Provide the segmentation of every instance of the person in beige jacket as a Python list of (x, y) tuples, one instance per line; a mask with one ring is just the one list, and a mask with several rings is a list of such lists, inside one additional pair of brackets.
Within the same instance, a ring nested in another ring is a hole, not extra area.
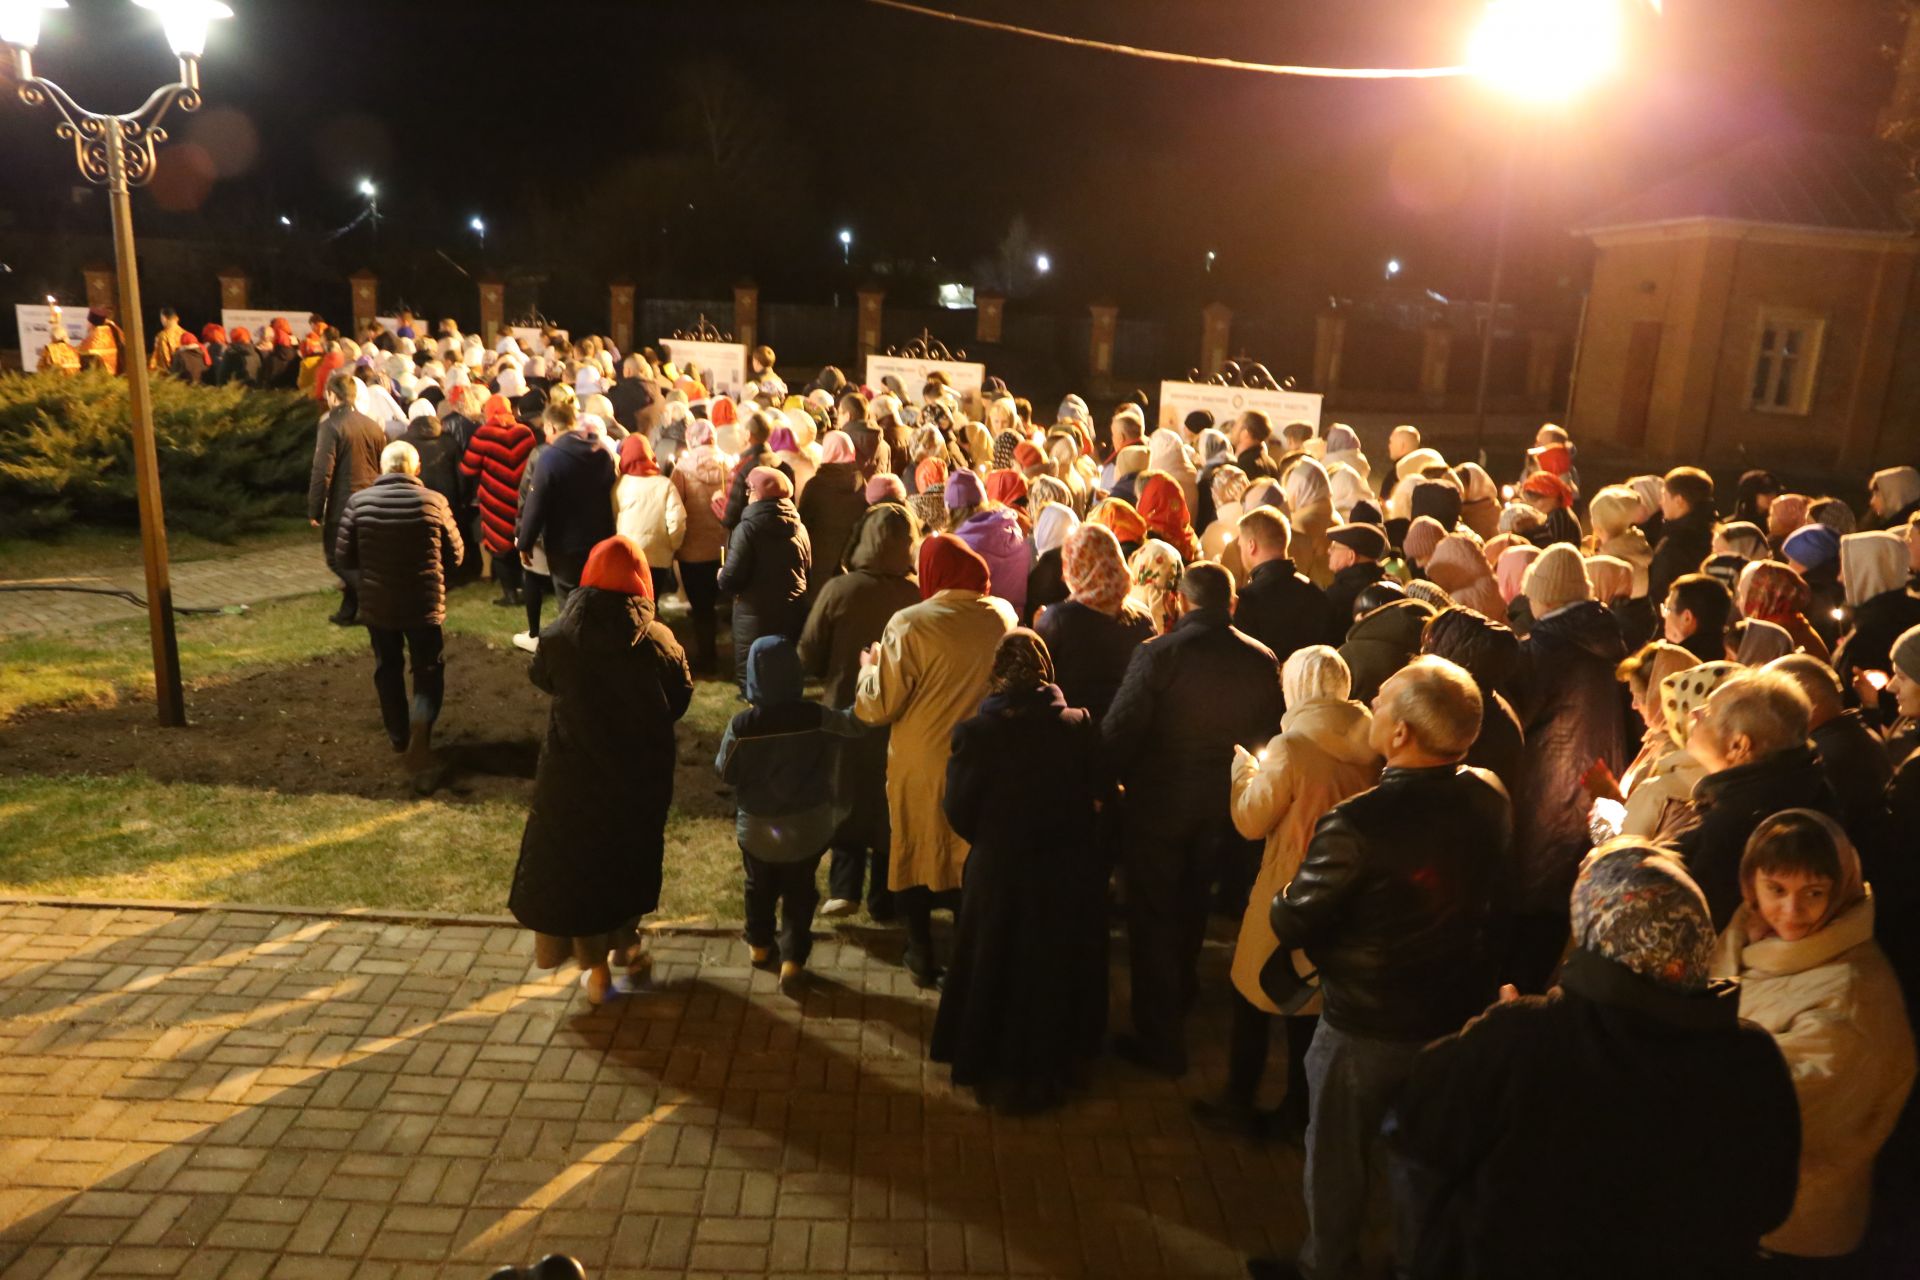
[[(1231, 816), (1242, 838), (1265, 841), (1262, 859), (1236, 941), (1230, 974), (1235, 992), (1227, 1084), (1219, 1100), (1198, 1100), (1193, 1108), (1204, 1124), (1262, 1136), (1271, 1128), (1254, 1104), (1264, 1070), (1272, 1016), (1281, 1012), (1260, 984), (1260, 974), (1279, 948), (1269, 920), (1271, 905), (1298, 870), (1317, 821), (1335, 804), (1376, 784), (1382, 763), (1369, 744), (1370, 712), (1349, 698), (1352, 678), (1344, 660), (1328, 645), (1311, 645), (1295, 651), (1283, 664), (1281, 679), (1286, 708), (1280, 731), (1258, 756), (1237, 748), (1231, 774)], [(1317, 995), (1301, 1015), (1286, 1018), (1287, 1090), (1277, 1123), (1281, 1133), (1302, 1134), (1307, 1119), (1304, 1058), (1319, 1013)]]
[(1712, 975), (1740, 979), (1740, 1015), (1772, 1033), (1791, 1071), (1802, 1121), (1799, 1185), (1787, 1221), (1761, 1240), (1766, 1251), (1792, 1258), (1838, 1258), (1855, 1252), (1865, 1233), (1871, 1208), (1874, 1159), (1895, 1126), (1914, 1079), (1917, 1058), (1898, 980), (1873, 936), (1874, 902), (1853, 846), (1837, 823), (1814, 810), (1790, 809), (1764, 820), (1749, 839), (1739, 868), (1743, 901), (1719, 940)]
[(862, 656), (854, 704), (855, 717), (872, 726), (891, 725), (887, 762), (887, 794), (891, 831), (889, 885), (909, 932), (905, 962), (917, 986), (936, 986), (941, 975), (933, 954), (930, 915), (933, 908), (956, 910), (969, 846), (950, 826), (943, 809), (952, 730), (975, 713), (987, 689), (996, 644), (1018, 621), (1007, 602), (990, 594), (990, 574), (985, 560), (951, 534), (936, 534), (922, 542), (917, 565), (921, 602), (900, 610), (888, 621), (878, 644)]

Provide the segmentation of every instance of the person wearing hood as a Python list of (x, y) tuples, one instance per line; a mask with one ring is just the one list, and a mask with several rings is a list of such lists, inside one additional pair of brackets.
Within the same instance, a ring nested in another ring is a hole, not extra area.
[(953, 1085), (972, 1089), (982, 1105), (1009, 1114), (1030, 1114), (1061, 1105), (1101, 1051), (1108, 1004), (1107, 865), (1098, 837), (1100, 812), (1115, 796), (1097, 725), (1086, 709), (1071, 708), (1057, 685), (1048, 648), (1036, 633), (1021, 627), (1004, 635), (995, 647), (986, 696), (975, 714), (954, 728), (944, 796), (945, 813), (956, 834), (970, 845), (953, 952), (929, 1043), (929, 1060), (951, 1065)]
[(863, 652), (853, 708), (869, 726), (891, 726), (886, 775), (891, 837), (888, 883), (907, 927), (906, 967), (917, 986), (930, 989), (942, 979), (934, 952), (930, 919), (933, 909), (957, 910), (969, 845), (945, 817), (944, 802), (954, 726), (975, 713), (988, 687), (995, 645), (1017, 622), (1006, 601), (991, 594), (988, 563), (955, 535), (938, 533), (921, 542), (918, 569), (919, 603), (900, 610), (887, 622), (879, 644)]
[(617, 476), (612, 458), (596, 437), (577, 429), (578, 421), (573, 405), (554, 403), (543, 415), (551, 440), (532, 467), (532, 479), (522, 503), (517, 541), (523, 567), (529, 564), (536, 544), (543, 548), (558, 602), (562, 610), (578, 582), (588, 553), (616, 532), (613, 497)]
[(1429, 447), (1418, 447), (1397, 458), (1394, 463), (1395, 482), (1389, 494), (1387, 515), (1394, 520), (1411, 520), (1411, 500), (1415, 486), (1430, 474), (1439, 475), (1447, 470), (1446, 458), (1437, 450)]
[(1409, 523), (1401, 540), (1401, 549), (1409, 575), (1408, 582), (1426, 578), (1426, 562), (1443, 538), (1447, 535), (1448, 525), (1431, 516), (1421, 515), (1413, 518)]
[(1196, 972), (1219, 851), (1228, 839), (1229, 768), (1234, 745), (1256, 746), (1271, 737), (1282, 716), (1279, 665), (1270, 650), (1231, 626), (1235, 597), (1231, 578), (1221, 566), (1203, 560), (1187, 567), (1179, 585), (1186, 609), (1173, 630), (1138, 647), (1101, 726), (1107, 747), (1126, 787), (1122, 857), (1126, 872), (1133, 1032), (1115, 1042), (1117, 1053), (1152, 1072), (1178, 1077), (1187, 1069), (1185, 1024), (1197, 991)]
[(1771, 550), (1764, 531), (1758, 526), (1747, 522), (1727, 521), (1716, 526), (1713, 532), (1710, 557), (1701, 565), (1701, 571), (1721, 582), (1731, 594), (1735, 591), (1741, 574), (1748, 564), (1768, 558)]
[(1387, 573), (1379, 562), (1388, 554), (1389, 548), (1385, 532), (1376, 524), (1350, 523), (1333, 527), (1327, 532), (1328, 564), (1333, 576), (1325, 590), (1328, 607), (1328, 643), (1336, 646), (1343, 643), (1352, 624), (1356, 599), (1363, 589), (1384, 579)]
[(1442, 609), (1428, 620), (1421, 634), (1420, 653), (1448, 659), (1469, 673), (1481, 695), (1482, 708), (1480, 729), (1463, 762), (1492, 773), (1512, 795), (1520, 776), (1520, 763), (1525, 744), (1520, 720), (1504, 691), (1511, 687), (1521, 664), (1521, 642), (1509, 627), (1470, 608), (1455, 606)]
[(773, 426), (770, 430), (767, 446), (783, 469), (788, 471), (793, 479), (796, 501), (801, 500), (816, 471), (815, 462), (804, 447), (797, 423), (806, 417), (802, 412), (794, 411), (785, 415), (787, 424)]
[(1372, 465), (1365, 456), (1358, 435), (1349, 424), (1333, 423), (1327, 427), (1324, 439), (1324, 453), (1321, 461), (1330, 474), (1337, 465), (1349, 466), (1371, 490)]
[(1906, 525), (1920, 510), (1920, 471), (1912, 466), (1897, 466), (1874, 472), (1870, 484), (1870, 517), (1865, 527), (1870, 530), (1897, 530)]
[(1506, 602), (1477, 542), (1469, 534), (1449, 533), (1435, 541), (1424, 566), (1426, 575), (1458, 604), (1477, 611), (1489, 619), (1502, 623), (1506, 615)]
[(1344, 462), (1337, 462), (1326, 466), (1331, 506), (1336, 524), (1348, 521), (1353, 510), (1358, 504), (1376, 502), (1376, 496), (1362, 473)]
[(1381, 582), (1364, 589), (1356, 599), (1356, 616), (1338, 652), (1352, 674), (1353, 697), (1369, 704), (1387, 680), (1419, 652), (1424, 628), (1437, 611), (1428, 603), (1406, 597), (1397, 584)]
[(428, 402), (417, 399), (411, 407), (407, 430), (400, 438), (414, 449), (420, 463), (418, 475), (422, 483), (445, 500), (456, 519), (463, 508), (463, 486), (460, 475), (462, 453), (459, 442), (447, 430)]
[(1070, 594), (1064, 579), (1062, 550), (1067, 539), (1079, 526), (1079, 521), (1070, 508), (1058, 502), (1050, 502), (1039, 508), (1032, 542), (1033, 564), (1029, 571), (1023, 613), (1026, 626), (1042, 610), (1067, 599)]
[(1462, 499), (1459, 521), (1477, 536), (1484, 540), (1493, 537), (1498, 531), (1499, 514), (1502, 505), (1498, 487), (1488, 472), (1477, 462), (1466, 462), (1458, 465), (1454, 470), (1461, 492)]
[(1195, 422), (1203, 416), (1208, 425), (1195, 432), (1194, 454), (1200, 461), (1195, 483), (1199, 501), (1194, 509), (1195, 527), (1203, 532), (1220, 518), (1213, 481), (1222, 467), (1236, 465), (1230, 445), (1224, 433), (1211, 426), (1212, 415), (1203, 410), (1189, 415), (1188, 429), (1192, 430)]
[(1920, 624), (1920, 599), (1907, 590), (1909, 555), (1904, 537), (1891, 532), (1874, 531), (1844, 535), (1840, 540), (1839, 563), (1851, 625), (1833, 653), (1833, 665), (1845, 688), (1852, 688), (1857, 671), (1887, 671), (1892, 644), (1909, 628)]
[[(630, 434), (648, 434), (658, 415), (660, 397), (648, 377), (644, 358), (630, 353), (623, 359), (619, 378), (607, 392), (617, 422)], [(674, 459), (669, 455), (665, 460), (670, 466)]]
[(1265, 1072), (1272, 1021), (1282, 1011), (1260, 981), (1279, 948), (1269, 917), (1272, 903), (1297, 873), (1316, 824), (1332, 806), (1376, 784), (1381, 764), (1370, 742), (1371, 713), (1350, 697), (1350, 675), (1342, 658), (1326, 645), (1312, 644), (1294, 651), (1283, 663), (1281, 677), (1286, 710), (1278, 732), (1257, 755), (1237, 745), (1231, 767), (1231, 815), (1240, 836), (1264, 842), (1262, 857), (1234, 946), (1230, 974), (1234, 994), (1226, 1084), (1218, 1100), (1197, 1099), (1192, 1108), (1204, 1124), (1260, 1137), (1274, 1128), (1296, 1138), (1306, 1132), (1307, 1110), (1305, 1055), (1319, 1017), (1317, 1001), (1284, 1019), (1288, 1066), (1283, 1104), (1275, 1124), (1256, 1110), (1255, 1099)]
[(1644, 534), (1633, 520), (1645, 507), (1638, 494), (1624, 484), (1602, 487), (1589, 501), (1590, 549), (1593, 553), (1612, 556), (1625, 561), (1633, 567), (1632, 599), (1643, 601), (1649, 599), (1649, 573), (1653, 553)]
[(963, 467), (947, 478), (943, 491), (943, 502), (947, 512), (949, 530), (987, 563), (991, 577), (991, 593), (1010, 604), (1017, 619), (1025, 610), (1029, 558), (1026, 537), (1015, 514), (1009, 509), (989, 502), (977, 472)]
[(865, 732), (849, 710), (829, 708), (805, 698), (802, 661), (793, 640), (778, 634), (756, 638), (748, 652), (744, 690), (749, 707), (732, 717), (719, 744), (714, 766), (723, 783), (734, 789), (737, 838), (744, 866), (744, 936), (754, 968), (769, 968), (778, 962), (780, 992), (795, 997), (811, 950), (811, 925), (820, 900), (816, 873), (832, 836), (850, 811), (840, 765), (845, 741)]
[(860, 473), (852, 440), (843, 430), (827, 431), (820, 448), (821, 462), (805, 490), (800, 493), (797, 507), (802, 523), (806, 526), (813, 549), (815, 569), (809, 576), (809, 601), (816, 596), (825, 583), (838, 574), (852, 534), (868, 504), (865, 494), (866, 481)]
[(547, 629), (528, 669), (532, 683), (553, 698), (509, 901), (510, 912), (535, 935), (535, 964), (549, 970), (570, 960), (579, 965), (589, 1003), (601, 1003), (615, 990), (609, 966), (619, 962), (636, 979), (651, 966), (638, 941), (638, 921), (658, 906), (676, 760), (674, 725), (689, 707), (694, 687), (684, 654), (668, 629), (656, 620), (650, 576), (641, 549), (616, 535), (593, 548), (582, 570), (579, 586), (555, 623)]
[(1712, 967), (1715, 976), (1739, 979), (1740, 1015), (1772, 1035), (1792, 1075), (1801, 1121), (1798, 1185), (1790, 1216), (1761, 1239), (1768, 1256), (1786, 1263), (1816, 1262), (1830, 1267), (1854, 1255), (1866, 1234), (1872, 1204), (1875, 1157), (1896, 1126), (1915, 1077), (1916, 1055), (1898, 977), (1874, 939), (1876, 899), (1851, 840), (1828, 815), (1805, 809), (1788, 809), (1762, 821), (1747, 841), (1739, 863), (1740, 904), (1720, 936)]
[(619, 477), (614, 490), (617, 531), (641, 547), (658, 592), (670, 592), (678, 587), (672, 564), (685, 540), (689, 514), (680, 492), (669, 478), (663, 474), (645, 435), (629, 434), (620, 443)]
[[(882, 501), (866, 508), (854, 524), (839, 571), (816, 594), (798, 645), (804, 669), (823, 680), (825, 705), (838, 710), (855, 705), (861, 654), (879, 641), (893, 616), (921, 599), (913, 574), (914, 521), (902, 504)], [(890, 732), (883, 726), (845, 744), (841, 761), (851, 810), (831, 839), (826, 917), (851, 914), (865, 897), (869, 917), (880, 923), (894, 919), (894, 900), (888, 885), (888, 861), (891, 838), (886, 787)]]
[(1199, 546), (1190, 522), (1189, 508), (1180, 485), (1174, 478), (1158, 471), (1150, 470), (1140, 474), (1137, 488), (1138, 496), (1136, 507), (1150, 537), (1163, 541), (1174, 549), (1184, 564), (1199, 557)]
[(1840, 580), (1840, 537), (1824, 525), (1809, 522), (1787, 535), (1781, 543), (1781, 556), (1806, 583), (1811, 601), (1808, 620), (1831, 649), (1838, 642), (1844, 611), (1846, 592)]
[(763, 465), (750, 472), (748, 484), (749, 502), (733, 528), (723, 564), (717, 578), (717, 589), (734, 597), (732, 628), (736, 680), (744, 692), (749, 652), (754, 641), (767, 634), (798, 638), (806, 618), (805, 598), (812, 565), (812, 543), (792, 501), (792, 483), (785, 473)]
[(1675, 579), (1697, 572), (1711, 554), (1715, 510), (1713, 480), (1706, 472), (1694, 467), (1676, 467), (1662, 479), (1660, 504), (1662, 526), (1649, 567), (1648, 598), (1664, 601)]
[(494, 575), (503, 593), (496, 604), (509, 607), (520, 603), (523, 586), (522, 568), (515, 549), (522, 481), (537, 439), (531, 429), (518, 421), (508, 398), (496, 394), (484, 402), (481, 422), (461, 457), (460, 473), (476, 494), (481, 524), (481, 542), (492, 561)]
[(1699, 888), (1667, 852), (1635, 839), (1607, 842), (1583, 863), (1571, 895), (1572, 949), (1556, 988), (1544, 996), (1509, 996), (1416, 1055), (1388, 1124), (1388, 1141), (1399, 1159), (1405, 1216), (1400, 1234), (1413, 1252), (1396, 1260), (1416, 1280), (1640, 1277), (1673, 1280), (1750, 1275), (1759, 1238), (1787, 1218), (1795, 1197), (1800, 1126), (1788, 1066), (1762, 1029), (1742, 1020), (1744, 997), (1738, 984), (1711, 981), (1715, 935)]
[(353, 624), (357, 609), (358, 576), (351, 570), (342, 573), (336, 554), (340, 521), (351, 496), (375, 483), (381, 474), (381, 456), (387, 442), (378, 425), (356, 409), (361, 388), (358, 379), (349, 374), (336, 375), (326, 388), (327, 411), (318, 424), (307, 498), (307, 512), (311, 526), (321, 531), (325, 564), (342, 580), (342, 602), (329, 621), (341, 626)]
[(1061, 547), (1061, 573), (1068, 597), (1039, 611), (1034, 628), (1048, 646), (1055, 667), (1056, 681), (1069, 705), (1088, 709), (1097, 721), (1105, 716), (1135, 650), (1155, 633), (1151, 618), (1129, 599), (1130, 583), (1125, 563), (1111, 529), (1089, 522), (1070, 531)]
[(1545, 992), (1566, 944), (1567, 918), (1564, 903), (1581, 859), (1591, 845), (1586, 819), (1590, 803), (1582, 781), (1597, 759), (1616, 777), (1627, 767), (1630, 734), (1614, 671), (1627, 655), (1617, 620), (1593, 598), (1581, 554), (1575, 545), (1557, 543), (1543, 550), (1526, 571), (1523, 587), (1534, 620), (1523, 645), (1516, 703), (1526, 743), (1513, 795), (1517, 823), (1515, 845), (1523, 873), (1507, 975), (1523, 993)]
[(1635, 648), (1646, 642), (1653, 632), (1654, 619), (1646, 601), (1632, 600), (1633, 568), (1627, 562), (1611, 556), (1595, 554), (1583, 557), (1594, 599), (1605, 607), (1619, 625), (1623, 640), (1629, 648)]

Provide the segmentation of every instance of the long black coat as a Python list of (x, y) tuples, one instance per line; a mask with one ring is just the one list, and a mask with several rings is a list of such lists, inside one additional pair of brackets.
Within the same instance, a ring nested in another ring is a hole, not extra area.
[(1695, 994), (1662, 987), (1582, 948), (1569, 958), (1556, 991), (1493, 1006), (1456, 1034), (1433, 1042), (1415, 1059), (1387, 1132), (1393, 1148), (1418, 1168), (1428, 1189), (1412, 1273), (1424, 1280), (1561, 1280), (1707, 1280), (1746, 1275), (1760, 1236), (1787, 1218), (1798, 1182), (1799, 1112), (1788, 1068), (1767, 1031), (1738, 1019), (1739, 987), (1727, 981)]
[(1859, 605), (1853, 613), (1852, 626), (1834, 651), (1832, 664), (1842, 683), (1842, 688), (1851, 692), (1855, 675), (1860, 670), (1891, 670), (1891, 647), (1907, 629), (1920, 624), (1920, 599), (1902, 588), (1877, 594)]
[(840, 573), (843, 559), (854, 530), (867, 507), (863, 484), (853, 463), (826, 463), (820, 465), (800, 496), (796, 509), (810, 539), (812, 562), (808, 585), (808, 601), (818, 596), (819, 589)]
[(674, 727), (690, 703), (693, 685), (684, 653), (647, 599), (585, 587), (574, 593), (558, 620), (544, 628), (529, 674), (534, 684), (554, 697), (509, 902), (511, 913), (527, 928), (564, 938), (608, 933), (657, 908), (662, 876), (665, 825), (672, 800), (676, 757)]
[(1104, 717), (1124, 677), (1134, 652), (1155, 635), (1151, 618), (1138, 607), (1124, 610), (1117, 618), (1070, 599), (1040, 611), (1034, 628), (1046, 643), (1055, 663), (1056, 679), (1071, 706), (1087, 708), (1097, 720)]
[(943, 809), (957, 834), (970, 843), (954, 952), (930, 1042), (929, 1058), (952, 1065), (954, 1084), (972, 1086), (993, 1100), (1016, 1106), (1049, 1105), (1060, 1100), (1081, 1064), (1099, 1054), (1107, 1005), (1106, 866), (1096, 838), (1097, 808), (1114, 793), (1098, 729), (1085, 709), (1069, 709), (1057, 686), (1019, 694), (991, 695), (953, 731)]
[(308, 518), (322, 523), (323, 553), (329, 568), (335, 567), (335, 551), (340, 520), (350, 496), (374, 483), (380, 474), (380, 455), (387, 442), (383, 429), (370, 418), (343, 406), (326, 412), (318, 425), (307, 500)]
[(747, 653), (753, 640), (765, 635), (782, 635), (798, 640), (806, 619), (806, 594), (813, 561), (810, 539), (791, 500), (768, 498), (748, 504), (730, 536), (726, 559), (717, 578), (718, 589), (735, 595), (732, 624), (737, 679), (744, 679)]

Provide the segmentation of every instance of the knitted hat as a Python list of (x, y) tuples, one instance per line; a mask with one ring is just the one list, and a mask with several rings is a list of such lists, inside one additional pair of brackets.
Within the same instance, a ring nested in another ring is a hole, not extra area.
[(985, 496), (978, 474), (970, 469), (961, 468), (948, 477), (945, 483), (944, 500), (946, 507), (951, 510), (964, 506), (980, 506), (984, 504)]
[(1839, 536), (1824, 524), (1809, 524), (1797, 529), (1785, 539), (1781, 550), (1789, 559), (1809, 569), (1817, 568), (1835, 559), (1839, 551)]
[(1388, 547), (1385, 531), (1377, 525), (1351, 523), (1333, 527), (1326, 535), (1330, 541), (1346, 547), (1366, 559), (1378, 560), (1386, 554)]
[(1920, 625), (1903, 632), (1891, 647), (1892, 665), (1909, 680), (1920, 682)]
[(1432, 516), (1422, 515), (1412, 520), (1402, 542), (1402, 548), (1412, 561), (1424, 565), (1447, 532), (1446, 526)]
[(1449, 479), (1424, 479), (1414, 483), (1409, 508), (1410, 513), (1414, 518), (1433, 517), (1443, 528), (1443, 532), (1450, 529), (1458, 522), (1463, 503), (1461, 489)]
[(1592, 599), (1592, 588), (1586, 574), (1584, 562), (1577, 548), (1567, 543), (1556, 543), (1543, 550), (1526, 572), (1522, 588), (1529, 601), (1535, 617), (1539, 618), (1565, 605)]
[(1347, 513), (1348, 523), (1357, 525), (1362, 524), (1381, 527), (1383, 520), (1382, 513), (1377, 502), (1368, 500), (1362, 500), (1353, 504)]

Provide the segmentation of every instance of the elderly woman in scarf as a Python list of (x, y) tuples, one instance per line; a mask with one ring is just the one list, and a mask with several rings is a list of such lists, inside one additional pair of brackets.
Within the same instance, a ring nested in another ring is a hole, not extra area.
[(1749, 564), (1742, 570), (1735, 592), (1736, 603), (1742, 616), (1774, 623), (1786, 629), (1796, 647), (1824, 662), (1830, 657), (1828, 646), (1812, 625), (1807, 613), (1812, 607), (1811, 593), (1804, 579), (1789, 566), (1774, 560), (1758, 560)]
[(1326, 535), (1336, 522), (1329, 478), (1322, 464), (1310, 458), (1302, 458), (1293, 463), (1281, 480), (1293, 532), (1291, 555), (1298, 570), (1323, 589), (1332, 581), (1332, 571), (1329, 563), (1330, 545)]
[(1146, 540), (1149, 535), (1147, 527), (1139, 512), (1130, 502), (1119, 498), (1109, 497), (1096, 504), (1086, 516), (1085, 523), (1106, 527), (1112, 532), (1124, 557), (1130, 557)]
[(886, 783), (892, 836), (888, 882), (907, 927), (906, 967), (918, 987), (931, 988), (941, 979), (934, 953), (930, 917), (933, 909), (957, 909), (969, 844), (948, 822), (943, 807), (953, 727), (975, 713), (986, 690), (995, 645), (1017, 622), (1007, 602), (991, 594), (987, 563), (964, 542), (950, 534), (935, 534), (922, 541), (918, 565), (921, 602), (893, 614), (875, 648), (864, 658), (856, 689), (854, 712), (865, 724), (891, 726)]
[[(621, 964), (636, 979), (651, 965), (638, 943), (638, 920), (658, 907), (664, 855), (664, 829), (672, 802), (676, 755), (674, 727), (691, 702), (692, 682), (684, 654), (668, 629), (655, 618), (652, 582), (643, 552), (629, 539), (616, 536), (595, 545), (585, 563), (580, 582), (558, 620), (544, 630), (528, 676), (553, 702), (509, 899), (510, 912), (535, 935), (535, 965), (551, 970), (570, 960), (580, 967), (588, 1000), (597, 1005), (615, 991), (610, 965)], [(619, 786), (607, 786), (608, 770), (618, 770)]]
[(1068, 534), (1061, 548), (1061, 570), (1069, 598), (1039, 612), (1034, 628), (1047, 643), (1056, 665), (1057, 680), (1070, 705), (1088, 708), (1097, 720), (1105, 714), (1136, 649), (1155, 633), (1149, 614), (1129, 599), (1131, 584), (1120, 547), (1110, 527), (1086, 522)]
[(1875, 902), (1853, 845), (1835, 820), (1811, 809), (1789, 809), (1762, 820), (1747, 842), (1740, 864), (1741, 903), (1720, 938), (1712, 969), (1715, 977), (1738, 977), (1740, 1015), (1771, 1033), (1790, 1070), (1801, 1116), (1800, 1173), (1791, 1215), (1761, 1241), (1770, 1254), (1832, 1263), (1855, 1252), (1864, 1237), (1871, 1209), (1875, 1158), (1899, 1118), (1915, 1074), (1915, 1051), (1899, 981), (1874, 937)]
[(1906, 592), (1909, 557), (1904, 537), (1884, 530), (1843, 535), (1839, 541), (1839, 565), (1851, 626), (1833, 652), (1833, 665), (1845, 688), (1852, 689), (1857, 671), (1888, 671), (1892, 645), (1907, 629), (1920, 624), (1920, 598)]
[(1469, 534), (1447, 533), (1436, 541), (1425, 565), (1428, 577), (1449, 595), (1455, 603), (1475, 610), (1490, 620), (1504, 621), (1506, 600), (1476, 541)]
[(1198, 473), (1189, 450), (1179, 430), (1168, 429), (1154, 432), (1148, 439), (1149, 469), (1169, 476), (1178, 486), (1189, 513), (1199, 508)]
[(1236, 461), (1231, 445), (1224, 433), (1215, 428), (1209, 427), (1199, 432), (1193, 451), (1198, 460), (1197, 488), (1199, 500), (1194, 510), (1195, 527), (1203, 531), (1219, 518), (1216, 502), (1212, 491), (1212, 483), (1219, 469)]
[(1069, 592), (1064, 579), (1062, 550), (1066, 539), (1081, 523), (1069, 508), (1059, 503), (1050, 503), (1040, 509), (1035, 523), (1032, 544), (1033, 562), (1028, 574), (1027, 589), (1023, 611), (1027, 625), (1043, 609), (1068, 598)]
[(1702, 892), (1677, 860), (1657, 847), (1623, 839), (1602, 846), (1583, 863), (1571, 901), (1574, 947), (1551, 996), (1506, 998), (1456, 1034), (1436, 1041), (1414, 1059), (1397, 1106), (1392, 1145), (1401, 1160), (1402, 1185), (1427, 1192), (1405, 1230), (1420, 1242), (1412, 1273), (1429, 1276), (1729, 1276), (1750, 1274), (1758, 1239), (1786, 1217), (1795, 1197), (1797, 1118), (1792, 1086), (1778, 1051), (1748, 1022), (1740, 987), (1710, 982), (1715, 936)]
[(1326, 467), (1329, 485), (1330, 499), (1337, 522), (1345, 522), (1348, 518), (1348, 514), (1357, 503), (1374, 501), (1376, 496), (1366, 478), (1347, 463), (1335, 463)]
[(1087, 710), (1072, 708), (1057, 685), (1049, 648), (1037, 634), (1022, 627), (1006, 634), (995, 647), (985, 700), (954, 730), (943, 805), (955, 832), (971, 844), (953, 956), (929, 1044), (929, 1059), (951, 1065), (954, 1085), (972, 1088), (982, 1104), (1013, 1115), (1045, 1110), (1061, 1104), (1101, 1051), (1107, 1007), (1106, 863), (1098, 836), (1099, 815), (1115, 793), (1095, 720)]
[(1324, 451), (1321, 461), (1330, 473), (1336, 465), (1346, 465), (1364, 479), (1372, 476), (1372, 466), (1364, 454), (1358, 436), (1350, 425), (1342, 423), (1333, 423), (1327, 429), (1324, 441)]
[(619, 445), (618, 478), (614, 492), (617, 532), (642, 547), (657, 592), (671, 592), (677, 587), (672, 566), (677, 552), (684, 543), (688, 526), (688, 510), (679, 490), (661, 471), (646, 436), (629, 434)]
[(1137, 509), (1149, 535), (1166, 543), (1176, 551), (1184, 564), (1199, 557), (1199, 546), (1190, 522), (1189, 507), (1176, 480), (1162, 472), (1150, 470), (1141, 474), (1137, 487), (1138, 497)]
[(1183, 607), (1179, 588), (1186, 562), (1172, 546), (1157, 538), (1151, 538), (1127, 561), (1130, 584), (1129, 599), (1151, 618), (1156, 635), (1166, 635), (1179, 620)]
[[(1224, 554), (1237, 541), (1239, 517), (1244, 513), (1242, 501), (1250, 483), (1246, 474), (1236, 463), (1226, 462), (1213, 469), (1210, 495), (1216, 518), (1203, 529), (1200, 544), (1202, 557), (1225, 563)], [(1227, 566), (1238, 582), (1244, 577), (1236, 564)]]

